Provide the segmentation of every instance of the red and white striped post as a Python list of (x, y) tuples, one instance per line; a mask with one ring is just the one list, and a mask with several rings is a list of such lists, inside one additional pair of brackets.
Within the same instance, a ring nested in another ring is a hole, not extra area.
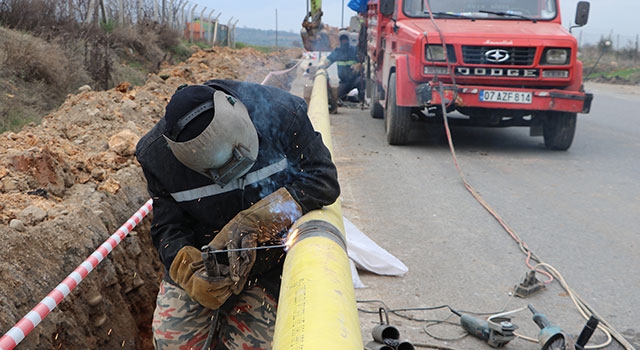
[(94, 252), (43, 299), (26, 315), (7, 332), (0, 339), (0, 350), (11, 350), (16, 346), (60, 303), (92, 270), (122, 241), (145, 216), (151, 212), (153, 200), (149, 199), (132, 217), (113, 234)]

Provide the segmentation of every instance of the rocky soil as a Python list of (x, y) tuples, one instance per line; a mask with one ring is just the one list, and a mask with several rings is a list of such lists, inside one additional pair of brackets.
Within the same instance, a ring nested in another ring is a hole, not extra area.
[[(102, 92), (85, 91), (69, 96), (58, 111), (44, 117), (41, 124), (28, 126), (18, 133), (8, 132), (0, 135), (0, 308), (0, 335), (5, 333), (80, 264), (148, 200), (144, 178), (134, 155), (135, 143), (164, 115), (164, 109), (171, 95), (179, 85), (201, 83), (209, 79), (220, 78), (262, 82), (269, 72), (283, 69), (302, 53), (300, 49), (266, 55), (250, 48), (238, 50), (215, 48), (196, 52), (187, 62), (174, 66), (164, 66), (158, 74), (150, 75), (144, 86), (131, 88), (125, 81), (114, 89)], [(150, 241), (149, 230), (151, 213), (112, 253), (19, 344), (18, 349), (152, 349), (150, 328), (161, 267)]]

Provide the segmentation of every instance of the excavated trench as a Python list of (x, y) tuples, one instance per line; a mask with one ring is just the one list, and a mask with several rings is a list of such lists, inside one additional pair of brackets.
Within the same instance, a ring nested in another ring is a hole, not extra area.
[[(197, 52), (187, 61), (175, 66), (164, 66), (159, 73), (150, 75), (145, 85), (133, 88), (124, 82), (114, 89), (102, 92), (85, 91), (68, 97), (59, 110), (45, 117), (41, 124), (28, 126), (18, 133), (8, 132), (0, 136), (0, 258), (0, 336), (11, 328), (136, 212), (148, 199), (144, 177), (133, 153), (138, 139), (162, 117), (167, 102), (178, 85), (202, 83), (207, 80), (222, 78), (261, 83), (269, 72), (280, 70), (301, 56), (302, 50), (292, 50), (266, 55), (249, 48), (241, 49), (216, 48)], [(152, 349), (150, 329), (158, 283), (162, 274), (162, 268), (150, 240), (149, 232), (151, 213), (18, 345), (16, 349)]]

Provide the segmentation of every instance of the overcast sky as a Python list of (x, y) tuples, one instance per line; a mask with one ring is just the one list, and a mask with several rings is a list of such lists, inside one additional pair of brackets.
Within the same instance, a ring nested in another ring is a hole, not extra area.
[[(197, 4), (196, 13), (200, 13), (204, 6), (206, 6), (205, 15), (214, 9), (214, 17), (221, 13), (220, 21), (226, 23), (233, 17), (232, 23), (239, 20), (236, 26), (263, 29), (276, 29), (276, 9), (278, 30), (298, 32), (300, 31), (302, 21), (307, 10), (307, 0), (190, 0), (189, 4)], [(640, 28), (638, 16), (640, 12), (640, 0), (592, 0), (589, 22), (582, 30), (586, 37), (608, 35), (613, 32), (614, 36), (618, 35), (622, 37), (621, 41), (631, 40), (635, 41), (636, 35), (640, 33)], [(323, 0), (323, 22), (334, 27), (348, 26), (349, 18), (355, 13), (346, 6), (350, 0)], [(564, 26), (568, 27), (573, 22), (577, 0), (562, 0), (561, 8)], [(578, 34), (580, 29), (573, 31)]]

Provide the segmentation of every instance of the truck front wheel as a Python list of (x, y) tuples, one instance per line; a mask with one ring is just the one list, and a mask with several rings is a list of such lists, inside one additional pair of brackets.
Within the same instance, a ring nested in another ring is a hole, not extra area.
[(543, 136), (546, 149), (566, 151), (571, 146), (575, 133), (577, 118), (577, 113), (565, 112), (547, 112), (543, 120)]
[(408, 143), (409, 139), (409, 134), (411, 123), (411, 108), (407, 107), (397, 106), (396, 101), (396, 74), (393, 72), (390, 76), (387, 94), (387, 99), (385, 113), (384, 117), (385, 121), (385, 127), (387, 142), (391, 145), (404, 145)]
[(384, 118), (384, 111), (382, 106), (379, 101), (380, 101), (380, 88), (378, 87), (378, 83), (372, 80), (369, 80), (371, 88), (370, 116), (375, 119), (380, 119)]

